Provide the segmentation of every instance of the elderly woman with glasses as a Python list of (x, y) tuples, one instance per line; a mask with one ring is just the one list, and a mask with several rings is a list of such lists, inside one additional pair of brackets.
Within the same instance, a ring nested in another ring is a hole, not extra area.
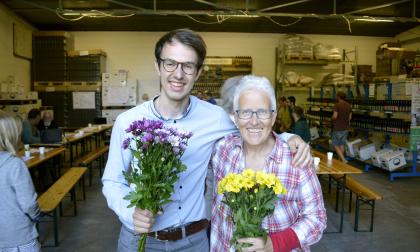
[(211, 166), (214, 172), (214, 193), (212, 205), (211, 230), (211, 252), (236, 251), (230, 244), (234, 228), (229, 207), (222, 202), (223, 196), (217, 194), (218, 183), (229, 173), (240, 173), (246, 168), (275, 174), (286, 188), (287, 194), (278, 196), (278, 200), (275, 205), (274, 213), (263, 220), (262, 227), (267, 230), (268, 238), (265, 242), (262, 237), (239, 239), (240, 242), (251, 244), (251, 246), (243, 249), (242, 251), (291, 251), (298, 250), (309, 251), (309, 246), (319, 241), (326, 226), (326, 215), (320, 185), (313, 167), (297, 167), (292, 164), (292, 154), (286, 144), (271, 130), (276, 119), (276, 101), (273, 88), (267, 78), (249, 75), (242, 78), (234, 93), (233, 108), (235, 112), (234, 118), (241, 135), (230, 135), (219, 141), (214, 148), (211, 162)]

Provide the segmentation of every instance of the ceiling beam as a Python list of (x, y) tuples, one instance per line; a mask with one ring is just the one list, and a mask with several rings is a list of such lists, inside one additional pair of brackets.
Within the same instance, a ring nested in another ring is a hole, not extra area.
[[(149, 10), (135, 5), (130, 4), (115, 0), (105, 0), (108, 2), (127, 7), (140, 11), (147, 11)], [(154, 2), (154, 6), (156, 6), (156, 2)]]
[[(358, 18), (378, 19), (401, 22), (420, 22), (416, 17), (392, 17), (382, 16), (368, 17), (360, 15), (353, 15), (351, 14), (373, 9), (381, 8), (413, 0), (403, 0), (379, 6), (371, 7), (342, 14), (326, 14), (304, 13), (270, 12), (269, 13), (260, 11), (247, 11), (234, 9), (230, 10), (158, 10), (148, 9), (115, 0), (105, 0), (109, 2), (122, 5), (132, 9), (111, 9), (106, 11), (106, 13), (125, 13), (141, 15), (175, 15), (184, 16), (188, 15), (193, 16), (214, 16), (237, 17), (281, 17), (304, 18), (329, 19), (339, 19), (346, 18), (351, 21)], [(72, 11), (74, 10), (60, 9), (53, 9), (25, 0), (19, 0), (37, 8), (44, 9), (56, 13), (57, 11), (61, 14), (64, 12), (70, 12), (79, 13), (83, 12), (82, 10)], [(289, 4), (295, 4), (308, 0), (300, 0)], [(195, 0), (201, 2), (212, 3), (202, 0)], [(88, 12), (91, 10), (85, 10)], [(267, 8), (262, 10), (266, 10)]]
[(374, 6), (366, 8), (360, 9), (353, 11), (345, 13), (343, 14), (346, 15), (358, 13), (369, 11), (392, 6), (395, 5), (411, 1), (413, 0), (399, 0), (401, 1), (397, 1), (385, 4)]

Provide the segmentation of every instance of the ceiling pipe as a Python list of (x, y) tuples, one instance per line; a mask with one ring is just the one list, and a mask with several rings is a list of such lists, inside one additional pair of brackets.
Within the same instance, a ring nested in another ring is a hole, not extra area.
[(413, 0), (413, 4), (411, 5), (413, 5), (412, 10), (412, 17), (415, 18), (416, 16), (416, 0)]
[[(134, 5), (130, 4), (115, 0), (105, 0), (108, 2), (123, 6), (127, 7), (140, 11), (151, 11), (148, 9), (144, 8)], [(154, 8), (156, 8), (156, 5), (154, 5)], [(156, 4), (156, 2), (153, 3)]]
[(311, 0), (299, 0), (297, 1), (296, 1), (288, 3), (278, 5), (262, 9), (256, 10), (256, 12), (262, 12), (271, 10), (281, 8), (288, 6), (299, 4), (306, 2), (313, 1)]
[(228, 7), (226, 6), (221, 5), (210, 2), (203, 0), (193, 0), (196, 2), (208, 5), (221, 9), (232, 11), (238, 11), (237, 9)]
[(388, 7), (399, 4), (411, 1), (413, 0), (400, 0), (402, 1), (397, 1), (385, 4), (374, 6), (366, 8), (353, 11), (345, 13), (343, 14), (346, 15), (357, 13), (373, 10), (374, 10), (382, 8)]

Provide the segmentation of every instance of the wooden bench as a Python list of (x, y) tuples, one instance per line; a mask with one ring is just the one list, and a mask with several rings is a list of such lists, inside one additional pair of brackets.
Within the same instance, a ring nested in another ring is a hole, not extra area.
[[(346, 176), (346, 188), (350, 191), (349, 204), (349, 212), (351, 212), (352, 200), (352, 194), (354, 193), (356, 196), (355, 219), (354, 231), (359, 232), (363, 232), (367, 231), (372, 232), (373, 230), (375, 203), (376, 200), (382, 200), (382, 196), (375, 192), (371, 189), (361, 183), (350, 176)], [(359, 217), (361, 208), (360, 207), (364, 204), (369, 205), (369, 209), (371, 213), (370, 226), (369, 230), (359, 230)], [(334, 175), (330, 176), (339, 183), (343, 176)], [(338, 189), (339, 185), (337, 183), (336, 204), (336, 211), (338, 208), (338, 204), (339, 196)]]
[(92, 168), (91, 164), (96, 160), (99, 159), (99, 175), (101, 178), (102, 174), (102, 167), (104, 167), (104, 155), (108, 152), (109, 148), (109, 146), (107, 145), (103, 145), (105, 146), (100, 147), (79, 158), (75, 161), (74, 160), (73, 165), (78, 166), (86, 167), (89, 168), (89, 186), (93, 185), (92, 184)]
[[(70, 192), (73, 200), (74, 210), (74, 215), (77, 215), (76, 193), (75, 186), (79, 180), (82, 182), (83, 198), (85, 198), (85, 189), (83, 176), (88, 169), (84, 167), (72, 167), (64, 174), (46, 191), (37, 199), (38, 204), (42, 212), (47, 214), (45, 215), (52, 217), (54, 225), (54, 246), (58, 246), (58, 223), (57, 206), (59, 206), (60, 216), (62, 216), (62, 205), (61, 203), (65, 196)], [(52, 216), (50, 215), (52, 212)]]

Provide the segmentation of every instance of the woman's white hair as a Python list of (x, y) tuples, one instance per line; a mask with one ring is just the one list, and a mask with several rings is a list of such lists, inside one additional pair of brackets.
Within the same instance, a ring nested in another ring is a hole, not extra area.
[(0, 110), (0, 151), (4, 151), (9, 152), (12, 154), (16, 154), (18, 146), (20, 140), (20, 136), (22, 128), (22, 122), (15, 116), (6, 112)]
[(233, 100), (235, 92), (236, 89), (240, 82), (240, 81), (243, 77), (242, 74), (241, 76), (237, 76), (229, 78), (225, 81), (220, 91), (221, 97), (221, 101), (220, 106), (229, 114), (234, 114), (233, 104)]
[(267, 78), (253, 75), (246, 75), (240, 80), (239, 84), (235, 90), (235, 92), (233, 100), (233, 107), (234, 111), (238, 110), (239, 108), (239, 98), (242, 92), (250, 90), (257, 90), (265, 92), (270, 100), (271, 105), (271, 109), (276, 112), (276, 100), (274, 91), (273, 87), (270, 82)]

